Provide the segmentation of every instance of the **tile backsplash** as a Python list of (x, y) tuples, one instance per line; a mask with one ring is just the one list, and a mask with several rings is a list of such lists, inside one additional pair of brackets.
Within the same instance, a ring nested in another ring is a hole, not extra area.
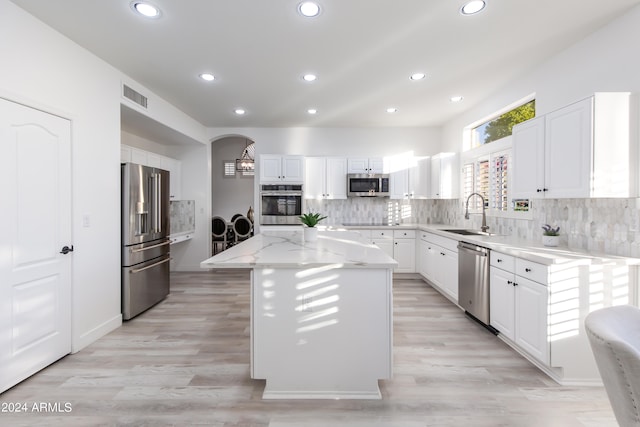
[(170, 201), (170, 234), (176, 234), (195, 231), (195, 200), (179, 200), (177, 201)]
[[(576, 249), (622, 256), (640, 257), (640, 198), (626, 199), (545, 199), (533, 200), (531, 204), (531, 219), (523, 219), (488, 216), (487, 221), (491, 232), (503, 235), (513, 235), (520, 238), (539, 241), (542, 234), (541, 226), (545, 224), (560, 226), (561, 245)], [(459, 227), (479, 229), (481, 224), (481, 214), (472, 214), (469, 220), (464, 219), (464, 203), (461, 199), (447, 200), (392, 200), (384, 198), (351, 198), (344, 200), (307, 200), (305, 210), (321, 213), (328, 216), (325, 225), (339, 225), (346, 222), (377, 223), (407, 223), (446, 224)]]

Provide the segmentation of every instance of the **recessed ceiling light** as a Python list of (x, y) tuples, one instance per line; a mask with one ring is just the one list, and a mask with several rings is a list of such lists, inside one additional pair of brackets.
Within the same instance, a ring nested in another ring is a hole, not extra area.
[(483, 0), (472, 0), (463, 5), (461, 9), (460, 8), (460, 13), (464, 15), (472, 15), (477, 13), (481, 11), (485, 8), (486, 4), (487, 3)]
[(215, 77), (213, 74), (209, 73), (202, 73), (201, 75), (200, 73), (200, 78), (201, 78), (206, 81), (212, 81), (216, 78)]
[(317, 113), (317, 110), (312, 108), (307, 110), (308, 114), (309, 114), (313, 115)]
[(135, 1), (131, 3), (131, 8), (136, 12), (146, 17), (151, 18), (158, 18), (161, 13), (159, 8), (152, 4), (148, 2), (142, 1)]
[(236, 108), (234, 111), (235, 114), (238, 115), (243, 115), (247, 112), (244, 109), (240, 108)]
[(415, 81), (424, 79), (427, 76), (423, 73), (415, 73), (410, 76), (410, 79)]
[(314, 74), (306, 74), (302, 77), (304, 81), (311, 82), (312, 82), (316, 80), (317, 78), (318, 77)]
[(317, 16), (320, 12), (320, 8), (318, 4), (314, 2), (308, 1), (307, 1), (300, 3), (298, 6), (298, 10), (303, 16), (308, 17), (313, 17)]
[(387, 113), (395, 113), (399, 110), (395, 107), (390, 107), (386, 109)]
[(463, 99), (463, 97), (459, 95), (455, 95), (457, 96), (452, 96), (450, 99), (450, 101), (455, 103), (457, 102), (461, 102)]

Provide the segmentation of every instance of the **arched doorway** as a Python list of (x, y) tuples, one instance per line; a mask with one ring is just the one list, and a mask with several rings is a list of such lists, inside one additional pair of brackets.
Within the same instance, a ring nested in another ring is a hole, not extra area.
[[(254, 201), (254, 188), (255, 184), (253, 171), (247, 164), (249, 160), (254, 160), (254, 140), (242, 135), (227, 135), (211, 141), (211, 216), (220, 216), (229, 222), (235, 214), (248, 216), (250, 211), (255, 210)], [(241, 159), (245, 160), (242, 162), (236, 162)], [(241, 171), (243, 164), (245, 168)]]

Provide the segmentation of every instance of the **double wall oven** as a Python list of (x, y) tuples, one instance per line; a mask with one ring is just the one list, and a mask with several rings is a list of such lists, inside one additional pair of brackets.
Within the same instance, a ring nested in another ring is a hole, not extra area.
[(302, 213), (303, 206), (303, 190), (301, 184), (267, 184), (261, 185), (260, 198), (260, 225), (300, 225), (299, 217)]

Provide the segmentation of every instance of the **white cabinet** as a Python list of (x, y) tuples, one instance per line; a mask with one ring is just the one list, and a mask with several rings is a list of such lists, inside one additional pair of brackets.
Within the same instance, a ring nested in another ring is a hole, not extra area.
[(134, 147), (128, 146), (123, 144), (121, 147), (121, 162), (125, 163), (129, 162), (152, 167), (156, 167), (170, 172), (170, 200), (181, 200), (181, 161)]
[(638, 120), (633, 113), (635, 100), (629, 93), (598, 93), (593, 96), (513, 127), (513, 198), (542, 198), (634, 197), (637, 193), (637, 180), (635, 176), (638, 161), (633, 144), (633, 130)]
[(132, 148), (128, 146), (124, 145), (121, 145), (121, 163), (127, 163), (132, 162)]
[(419, 199), (426, 199), (429, 195), (429, 185), (431, 162), (428, 157), (398, 156), (389, 159), (388, 164), (390, 175), (390, 199), (397, 199), (412, 198)]
[(367, 230), (359, 230), (363, 236), (369, 238), (372, 243), (376, 245), (391, 257), (397, 261), (398, 265), (393, 271), (397, 273), (414, 273), (416, 270), (416, 255), (415, 230), (395, 230), (389, 229), (387, 230), (375, 229)]
[(398, 262), (398, 266), (396, 267), (395, 272), (402, 273), (412, 273), (416, 271), (416, 257), (415, 230), (393, 230), (393, 258)]
[(527, 353), (546, 365), (550, 363), (550, 349), (548, 337), (548, 303), (549, 299), (548, 282), (548, 267), (493, 251), (491, 255), (490, 284), (490, 324), (504, 336), (513, 342)]
[(394, 256), (393, 247), (393, 230), (370, 230), (371, 242), (377, 246), (390, 256), (392, 257)]
[(295, 155), (267, 155), (260, 155), (260, 182), (289, 182), (302, 183), (304, 180), (304, 157)]
[(361, 174), (380, 173), (384, 173), (384, 158), (348, 158), (348, 173), (353, 174)]
[(307, 157), (305, 160), (305, 174), (304, 195), (305, 199), (347, 199), (347, 186), (346, 182), (347, 168), (347, 162), (346, 158), (341, 158)]
[(181, 162), (178, 160), (166, 157), (161, 157), (161, 163), (160, 168), (166, 170), (170, 172), (170, 200), (181, 200)]
[(420, 232), (420, 240), (418, 244), (418, 252), (417, 256), (418, 268), (419, 273), (430, 282), (444, 294), (457, 303), (458, 295), (458, 263), (457, 240), (447, 238), (427, 232)]
[(430, 191), (429, 198), (436, 199), (454, 199), (458, 197), (459, 189), (458, 157), (456, 153), (441, 153), (431, 157), (430, 172)]
[(529, 199), (542, 197), (543, 191), (545, 187), (544, 174), (544, 117), (536, 117), (513, 127), (512, 139), (513, 143), (512, 160), (514, 166), (511, 171), (513, 183), (512, 198), (520, 198)]

